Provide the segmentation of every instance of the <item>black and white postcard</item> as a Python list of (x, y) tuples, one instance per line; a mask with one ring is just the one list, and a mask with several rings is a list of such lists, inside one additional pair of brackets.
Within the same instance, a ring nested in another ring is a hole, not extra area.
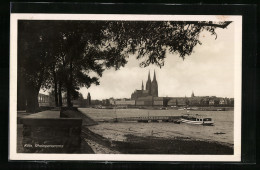
[(17, 14), (11, 13), (10, 48), (10, 160), (78, 160), (133, 161), (241, 161), (241, 81), (242, 59), (242, 16), (198, 15), (144, 15), (92, 14)]

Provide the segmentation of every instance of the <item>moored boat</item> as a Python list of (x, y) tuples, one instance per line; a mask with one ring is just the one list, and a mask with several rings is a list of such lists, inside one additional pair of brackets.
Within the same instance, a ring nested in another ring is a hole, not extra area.
[(214, 120), (213, 122), (212, 118), (206, 117), (201, 115), (195, 114), (197, 115), (188, 114), (184, 114), (186, 115), (182, 115), (180, 121), (182, 123), (195, 124), (197, 125), (212, 126), (214, 125)]

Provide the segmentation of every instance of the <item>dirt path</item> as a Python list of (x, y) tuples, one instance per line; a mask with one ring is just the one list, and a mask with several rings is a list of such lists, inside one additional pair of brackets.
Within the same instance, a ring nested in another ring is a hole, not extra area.
[(103, 145), (101, 145), (96, 142), (92, 140), (86, 139), (86, 138), (84, 139), (94, 152), (96, 154), (119, 154), (120, 152), (113, 150), (112, 150), (107, 147)]
[(113, 146), (112, 142), (98, 134), (94, 133), (87, 128), (88, 127), (83, 126), (82, 129), (82, 137), (88, 146), (92, 149), (94, 153), (99, 154), (118, 154), (121, 153), (113, 148)]

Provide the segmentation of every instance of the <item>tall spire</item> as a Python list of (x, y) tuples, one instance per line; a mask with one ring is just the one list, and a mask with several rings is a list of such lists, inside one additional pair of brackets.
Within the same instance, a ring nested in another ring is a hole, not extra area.
[(151, 81), (150, 75), (150, 71), (149, 69), (148, 78), (148, 79), (146, 83), (146, 90), (148, 90), (148, 94), (151, 95), (151, 84), (152, 86)]
[(148, 81), (151, 80), (150, 77), (150, 71), (149, 69), (148, 77)]
[(141, 89), (144, 90), (143, 80), (142, 79), (142, 84)]
[(156, 81), (156, 74), (154, 69), (154, 74), (153, 81)]
[(155, 69), (154, 71), (154, 75), (153, 80), (151, 84), (151, 95), (155, 97), (158, 97), (158, 82), (157, 84)]
[(193, 90), (191, 96), (191, 97), (195, 97)]

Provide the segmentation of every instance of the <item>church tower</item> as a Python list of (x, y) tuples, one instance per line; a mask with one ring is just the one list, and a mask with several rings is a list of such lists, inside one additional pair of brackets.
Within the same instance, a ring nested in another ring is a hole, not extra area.
[(143, 80), (142, 83), (141, 89), (144, 90)]
[(150, 74), (150, 70), (148, 74), (148, 79), (146, 83), (146, 90), (148, 90), (150, 96), (151, 94), (151, 83)]
[(88, 106), (91, 105), (91, 97), (89, 91), (88, 93), (87, 100), (87, 104)]
[(158, 97), (158, 82), (157, 84), (155, 69), (154, 71), (154, 75), (153, 80), (151, 84), (151, 95), (155, 97)]
[(193, 90), (191, 96), (191, 97), (195, 97)]

